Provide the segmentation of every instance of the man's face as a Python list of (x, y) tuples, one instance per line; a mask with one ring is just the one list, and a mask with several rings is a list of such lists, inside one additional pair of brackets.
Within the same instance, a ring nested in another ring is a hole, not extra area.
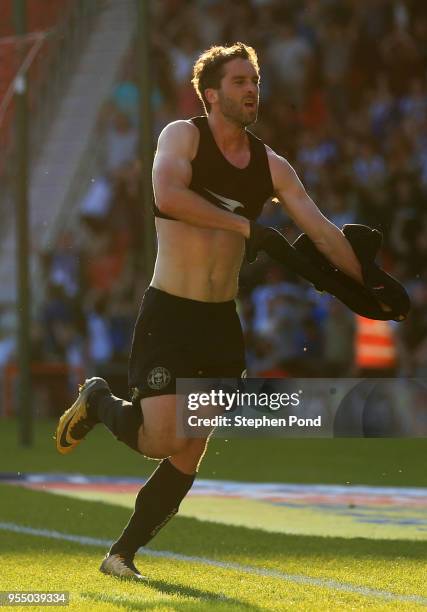
[(257, 116), (259, 100), (259, 76), (250, 61), (245, 59), (237, 58), (225, 64), (223, 69), (224, 75), (220, 83), (220, 87), (217, 91), (218, 108), (225, 118), (242, 127), (252, 124), (257, 120)]

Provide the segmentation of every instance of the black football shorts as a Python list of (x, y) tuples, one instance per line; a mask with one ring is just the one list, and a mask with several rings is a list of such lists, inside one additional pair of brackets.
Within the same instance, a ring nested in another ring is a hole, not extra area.
[(234, 300), (219, 303), (203, 302), (172, 295), (151, 286), (149, 286), (144, 295), (134, 331), (129, 367), (129, 384), (134, 399), (176, 393), (176, 378), (240, 378), (245, 372), (245, 359), (243, 335)]

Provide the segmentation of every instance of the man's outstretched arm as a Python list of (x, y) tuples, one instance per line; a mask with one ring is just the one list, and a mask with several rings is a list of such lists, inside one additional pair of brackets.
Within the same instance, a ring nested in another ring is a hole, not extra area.
[(267, 147), (269, 163), (274, 187), (277, 196), (286, 211), (300, 229), (310, 238), (317, 248), (333, 265), (358, 282), (363, 284), (361, 266), (349, 242), (340, 229), (324, 216), (309, 196), (291, 165), (283, 158)]
[(193, 225), (204, 228), (227, 230), (236, 232), (247, 238), (250, 230), (248, 220), (238, 215), (220, 209), (189, 188), (192, 176), (191, 162), (194, 156), (198, 140), (198, 129), (186, 121), (178, 121), (167, 125), (160, 135), (153, 166), (153, 185), (156, 203), (160, 211), (177, 220)]

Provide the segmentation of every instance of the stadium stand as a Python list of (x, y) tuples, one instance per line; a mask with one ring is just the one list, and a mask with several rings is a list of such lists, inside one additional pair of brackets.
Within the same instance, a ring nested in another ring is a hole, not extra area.
[[(213, 44), (242, 40), (258, 49), (261, 67), (261, 104), (259, 120), (253, 131), (294, 165), (315, 202), (338, 226), (351, 222), (365, 223), (383, 231), (382, 265), (404, 283), (413, 301), (413, 311), (406, 322), (396, 326), (397, 373), (425, 377), (427, 364), (427, 7), (415, 0), (363, 2), (326, 0), (313, 1), (241, 0), (231, 3), (221, 0), (168, 0), (153, 4), (152, 56), (155, 85), (152, 97), (156, 137), (167, 122), (203, 113), (190, 83), (192, 65), (199, 52)], [(89, 372), (117, 372), (123, 389), (132, 323), (144, 288), (137, 279), (140, 267), (142, 230), (140, 164), (137, 155), (138, 107), (136, 51), (131, 48), (116, 86), (100, 112), (97, 129), (103, 149), (101, 172), (80, 203), (79, 245), (72, 236), (64, 254), (64, 236), (52, 252), (43, 254), (50, 289), (43, 308), (46, 313), (59, 300), (75, 314), (66, 321), (67, 333), (41, 318), (45, 351), (55, 349), (59, 360), (70, 350), (74, 361)], [(356, 376), (356, 322), (349, 310), (263, 258), (242, 272), (239, 308), (246, 336), (249, 373), (267, 376)], [(268, 203), (260, 222), (280, 228), (291, 239), (301, 233), (277, 204)], [(82, 306), (77, 313), (73, 306), (77, 301)], [(94, 346), (94, 333), (101, 346)]]

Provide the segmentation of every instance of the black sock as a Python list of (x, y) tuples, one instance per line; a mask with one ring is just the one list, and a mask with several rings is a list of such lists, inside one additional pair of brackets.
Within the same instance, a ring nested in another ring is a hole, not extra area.
[(139, 428), (143, 421), (142, 412), (140, 406), (136, 404), (135, 405), (120, 398), (113, 396), (110, 391), (106, 389), (102, 389), (91, 393), (88, 400), (88, 415), (93, 419), (104, 424), (118, 440), (124, 443), (134, 450), (140, 452), (138, 448), (138, 434)]
[(185, 474), (173, 466), (169, 459), (164, 459), (137, 495), (134, 513), (119, 539), (113, 544), (110, 550), (110, 554), (122, 554), (127, 557), (133, 558), (138, 548), (147, 544), (156, 534), (178, 511), (180, 503), (190, 489), (194, 481), (195, 474), (191, 475)]

